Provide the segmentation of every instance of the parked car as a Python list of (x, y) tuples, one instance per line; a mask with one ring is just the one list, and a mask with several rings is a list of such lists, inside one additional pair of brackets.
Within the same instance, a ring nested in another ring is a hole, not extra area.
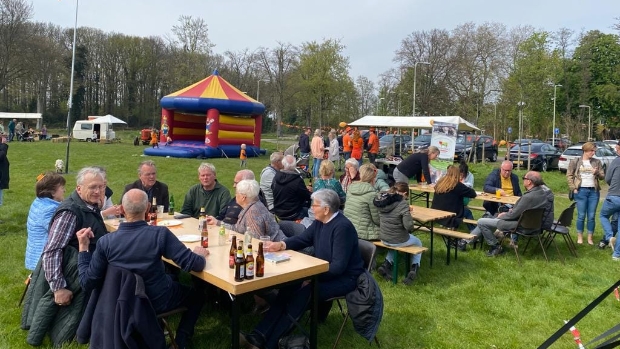
[[(558, 165), (560, 171), (566, 173), (567, 171), (569, 162), (572, 160), (583, 156), (583, 151), (581, 145), (576, 145), (570, 147), (566, 149), (560, 157)], [(606, 170), (614, 159), (617, 157), (616, 153), (612, 151), (605, 147), (601, 147), (596, 149), (595, 154), (593, 157), (601, 161), (603, 165), (603, 169)]]
[(612, 146), (613, 147), (614, 147), (618, 144), (618, 140), (603, 140), (603, 142)]
[[(610, 150), (615, 153), (615, 145), (602, 141), (591, 141), (591, 143), (594, 143), (597, 147), (598, 148), (605, 148)], [(581, 141), (574, 143), (573, 146), (577, 146), (581, 147), (584, 143), (587, 143), (584, 141)]]
[(431, 142), (432, 134), (430, 133), (425, 133), (427, 134), (420, 135), (416, 137), (411, 141), (405, 143), (405, 147), (406, 147), (408, 153), (412, 153), (412, 142), (413, 144), (413, 152), (417, 152), (421, 150), (423, 150), (429, 147)]
[[(527, 168), (529, 159), (530, 169), (544, 172), (554, 168), (559, 168), (558, 164), (561, 154), (560, 150), (549, 144), (542, 142), (537, 142), (530, 145), (526, 143), (519, 144), (512, 147), (508, 155), (508, 160), (512, 162), (515, 169), (518, 165), (522, 168)], [(520, 158), (519, 155), (519, 149), (520, 151)]]
[[(492, 136), (485, 135), (463, 134), (458, 134), (455, 146), (454, 160), (459, 162), (463, 159), (470, 159), (467, 161), (473, 161), (475, 155), (475, 159), (479, 161), (483, 156), (483, 152), (485, 158), (492, 162), (496, 162), (498, 153), (498, 145)], [(475, 143), (475, 153), (470, 156)]]
[(547, 143), (555, 146), (555, 147), (563, 150), (567, 148), (572, 145), (572, 141), (566, 138), (548, 138), (546, 142)]
[(511, 148), (516, 145), (518, 144), (537, 143), (544, 143), (542, 140), (538, 139), (528, 138), (530, 139), (527, 138), (523, 139), (517, 139), (512, 142), (509, 142), (509, 148)]
[[(411, 141), (411, 136), (407, 135), (395, 134), (389, 134), (384, 136), (379, 139), (379, 152), (381, 153), (399, 155), (401, 154), (401, 147), (403, 153), (406, 153), (406, 148), (404, 144)], [(394, 146), (394, 150), (392, 152), (392, 146)]]

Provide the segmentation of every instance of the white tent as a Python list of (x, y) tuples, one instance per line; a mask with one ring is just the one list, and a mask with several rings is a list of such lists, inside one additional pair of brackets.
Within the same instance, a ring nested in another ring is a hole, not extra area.
[(92, 119), (92, 122), (98, 124), (126, 124), (126, 122), (109, 114), (106, 115)]
[[(0, 119), (16, 119), (19, 121), (25, 119), (35, 119), (36, 121), (36, 129), (40, 129), (42, 125), (41, 126), (42, 120), (42, 114), (40, 113), (16, 113), (4, 112), (0, 112)], [(8, 121), (6, 126), (5, 124), (6, 132), (8, 132)]]
[(422, 117), (418, 116), (414, 117), (410, 116), (380, 116), (368, 115), (348, 124), (348, 126), (364, 126), (387, 127), (403, 128), (426, 129), (432, 129), (431, 121), (458, 124), (458, 131), (480, 131), (477, 127), (459, 116), (426, 116)]

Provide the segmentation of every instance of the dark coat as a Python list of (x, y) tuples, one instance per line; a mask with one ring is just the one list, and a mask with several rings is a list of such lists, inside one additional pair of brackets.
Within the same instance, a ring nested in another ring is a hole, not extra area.
[(301, 134), (299, 138), (299, 144), (298, 142), (299, 147), (299, 151), (302, 153), (310, 153), (311, 149), (310, 150), (310, 145), (309, 134), (308, 136), (305, 132)]
[(8, 150), (8, 144), (4, 143), (0, 143), (0, 189), (9, 189), (9, 183), (10, 179), (9, 174), (9, 161), (7, 156)]
[(384, 306), (382, 293), (376, 281), (369, 272), (366, 271), (358, 276), (357, 284), (357, 288), (353, 291), (346, 295), (347, 308), (352, 320), (355, 330), (368, 341), (371, 341), (376, 335), (382, 318)]
[[(164, 212), (168, 212), (169, 208), (169, 193), (168, 186), (162, 182), (156, 181), (151, 190), (151, 194), (149, 196), (149, 202), (152, 202), (152, 198), (155, 198), (157, 205), (164, 205)], [(140, 179), (133, 183), (126, 185), (122, 197), (121, 195), (121, 200), (126, 192), (132, 189), (139, 189), (144, 191), (148, 193), (144, 188)]]
[(81, 344), (90, 343), (90, 348), (94, 349), (115, 348), (166, 348), (164, 333), (160, 330), (155, 311), (146, 295), (143, 280), (139, 275), (125, 269), (109, 265), (102, 286), (93, 290), (77, 332), (77, 341)]
[(424, 179), (428, 184), (432, 184), (431, 177), (429, 167), (429, 159), (427, 153), (414, 153), (406, 158), (406, 159), (400, 162), (397, 166), (398, 171), (409, 178), (416, 178), (417, 182), (421, 182), (422, 175), (424, 175)]
[(455, 187), (455, 188), (445, 193), (435, 193), (432, 201), (431, 208), (455, 213), (456, 215), (447, 219), (440, 220), (440, 224), (450, 228), (457, 228), (462, 222), (464, 215), (464, 198), (476, 198), (476, 191), (459, 182)]
[(311, 195), (306, 186), (304, 181), (298, 173), (289, 171), (282, 170), (277, 172), (274, 178), (271, 186), (273, 191), (274, 205), (272, 212), (281, 219), (289, 220), (298, 218), (303, 207), (308, 207), (311, 197)]
[[(487, 177), (484, 184), (483, 191), (487, 193), (495, 194), (497, 189), (501, 189), (501, 177), (500, 169), (498, 168), (492, 171)], [(519, 185), (519, 177), (515, 174), (511, 172), (511, 181), (513, 189), (514, 196), (523, 196)], [(497, 212), (500, 205), (497, 203), (489, 201), (484, 201), (483, 206), (491, 215), (495, 215)]]

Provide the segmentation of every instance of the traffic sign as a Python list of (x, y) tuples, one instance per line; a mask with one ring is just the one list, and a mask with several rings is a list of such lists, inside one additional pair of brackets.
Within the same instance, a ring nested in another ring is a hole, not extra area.
[(512, 133), (512, 127), (508, 127), (507, 131), (509, 135), (510, 134)]
[(560, 132), (559, 128), (555, 128), (554, 132), (557, 136)]

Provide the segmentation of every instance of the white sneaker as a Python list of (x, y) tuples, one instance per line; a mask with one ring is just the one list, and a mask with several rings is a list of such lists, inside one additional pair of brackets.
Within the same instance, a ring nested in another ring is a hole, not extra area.
[(616, 237), (611, 237), (609, 241), (609, 246), (614, 252), (615, 250)]
[(620, 257), (618, 257), (612, 256), (612, 260), (615, 261), (620, 261)]

